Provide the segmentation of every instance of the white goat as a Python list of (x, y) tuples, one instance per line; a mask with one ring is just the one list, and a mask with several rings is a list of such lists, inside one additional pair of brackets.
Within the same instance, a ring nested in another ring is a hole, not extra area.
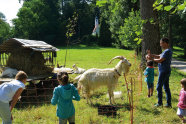
[(19, 70), (8, 67), (5, 67), (3, 70), (1, 77), (5, 77), (8, 78), (6, 77), (13, 78), (14, 78), (18, 71)]
[(79, 80), (82, 75), (83, 74), (76, 76), (73, 81), (73, 83), (78, 83)]
[(60, 68), (55, 68), (54, 67), (53, 72), (56, 73), (64, 71), (68, 73), (73, 73), (73, 69), (69, 68), (62, 67)]
[(72, 67), (75, 69), (74, 72), (76, 74), (81, 74), (85, 72), (86, 70), (82, 68), (77, 67), (75, 63)]
[(114, 104), (115, 103), (114, 98), (113, 90), (114, 90), (116, 85), (118, 81), (118, 78), (121, 76), (122, 72), (126, 74), (126, 72), (127, 74), (131, 65), (128, 61), (127, 59), (122, 56), (117, 56), (110, 60), (109, 64), (115, 59), (120, 59), (120, 60), (116, 66), (114, 67), (116, 68), (99, 69), (93, 68), (88, 70), (81, 75), (79, 80), (78, 83), (78, 90), (80, 93), (80, 89), (83, 88), (84, 91), (86, 96), (87, 102), (88, 104), (88, 99), (92, 105), (92, 103), (90, 99), (90, 91), (91, 91), (100, 87), (101, 86), (107, 86), (108, 88), (109, 98), (110, 104)]

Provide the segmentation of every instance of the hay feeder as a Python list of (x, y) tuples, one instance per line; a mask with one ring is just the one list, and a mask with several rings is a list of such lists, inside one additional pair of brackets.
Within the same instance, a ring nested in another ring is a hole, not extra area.
[[(50, 81), (51, 78), (53, 74), (52, 73), (54, 66), (55, 68), (56, 63), (57, 51), (60, 50), (51, 45), (44, 42), (44, 41), (29, 40), (23, 39), (13, 38), (3, 42), (0, 46), (0, 70), (4, 69), (6, 67), (12, 68), (14, 69), (21, 70), (25, 71), (28, 75), (28, 81), (30, 85), (33, 85), (33, 82), (39, 80), (43, 83), (48, 82), (45, 85), (44, 90), (48, 88), (49, 89), (46, 85), (47, 84), (50, 86), (51, 84), (56, 86), (55, 81)], [(0, 84), (4, 82), (8, 82), (14, 79), (14, 77), (0, 77)], [(38, 95), (37, 90), (38, 90), (44, 87), (42, 86), (41, 86), (34, 89), (38, 98)], [(28, 90), (23, 91), (27, 93), (24, 94), (28, 94), (25, 96), (28, 96), (29, 92)], [(30, 89), (29, 85), (28, 84), (26, 89)]]

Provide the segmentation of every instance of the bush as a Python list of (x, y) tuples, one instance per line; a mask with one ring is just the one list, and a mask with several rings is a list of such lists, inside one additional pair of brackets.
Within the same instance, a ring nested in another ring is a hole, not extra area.
[(97, 36), (89, 35), (84, 35), (81, 39), (82, 43), (89, 46), (93, 45), (97, 45), (98, 43), (98, 37)]

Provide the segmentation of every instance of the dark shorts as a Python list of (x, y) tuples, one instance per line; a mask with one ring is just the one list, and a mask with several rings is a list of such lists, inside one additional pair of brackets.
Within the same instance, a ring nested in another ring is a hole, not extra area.
[(147, 83), (148, 90), (149, 89), (154, 87), (154, 83)]

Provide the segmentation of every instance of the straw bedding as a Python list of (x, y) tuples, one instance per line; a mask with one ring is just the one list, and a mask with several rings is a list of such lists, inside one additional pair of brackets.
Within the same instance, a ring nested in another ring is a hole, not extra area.
[(17, 49), (13, 51), (9, 57), (7, 61), (7, 66), (13, 68), (18, 69), (16, 70), (21, 70), (25, 71), (28, 75), (42, 75), (51, 73), (53, 69), (50, 67), (45, 66), (45, 60), (41, 52), (34, 51), (30, 49)]

